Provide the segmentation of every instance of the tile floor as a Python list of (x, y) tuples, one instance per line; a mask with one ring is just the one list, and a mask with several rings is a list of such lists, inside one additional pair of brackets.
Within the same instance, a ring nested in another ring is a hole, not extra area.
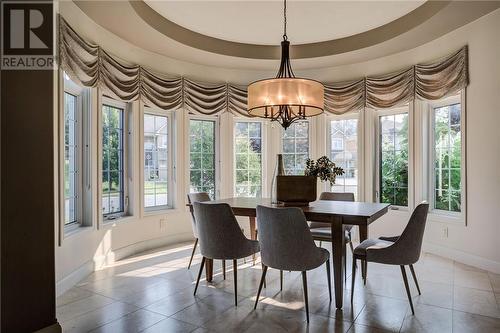
[(321, 267), (308, 273), (310, 312), (310, 325), (306, 324), (303, 305), (302, 280), (299, 272), (285, 272), (283, 293), (279, 291), (279, 271), (269, 269), (267, 277), (267, 287), (263, 291), (257, 310), (252, 309), (261, 272), (260, 263), (253, 265), (251, 258), (240, 262), (238, 269), (239, 305), (234, 307), (232, 265), (228, 262), (226, 281), (222, 277), (220, 260), (215, 263), (216, 274), (213, 283), (209, 284), (202, 280), (196, 297), (192, 295), (201, 257), (197, 255), (189, 271), (187, 265), (191, 251), (191, 244), (180, 244), (145, 253), (118, 262), (112, 266), (94, 273), (57, 299), (57, 316), (65, 332), (197, 332), (351, 332), (479, 332), (483, 333), (500, 332), (500, 275), (491, 273), (429, 254), (424, 253), (415, 268), (423, 294), (419, 297), (412, 280), (410, 280), (416, 315), (411, 315), (399, 267), (369, 264), (367, 286), (363, 285), (357, 274), (354, 302), (350, 304), (350, 277), (347, 278), (343, 311), (336, 310), (334, 304), (329, 302), (325, 266)]

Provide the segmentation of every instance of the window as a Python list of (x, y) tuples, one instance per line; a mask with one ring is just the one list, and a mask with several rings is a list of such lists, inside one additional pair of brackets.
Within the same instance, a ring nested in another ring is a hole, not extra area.
[(189, 132), (190, 148), (190, 192), (207, 192), (213, 200), (216, 196), (216, 174), (215, 170), (216, 152), (215, 148), (216, 142), (216, 124), (215, 120), (191, 119)]
[(144, 116), (144, 208), (166, 208), (169, 204), (169, 135), (169, 120), (167, 116), (145, 113)]
[(337, 192), (343, 192), (354, 193), (357, 197), (358, 189), (358, 139), (357, 135), (358, 127), (358, 119), (340, 119), (330, 121), (330, 156), (333, 162), (338, 166), (344, 169), (344, 175), (336, 177), (336, 184), (331, 187), (332, 191)]
[(78, 100), (78, 96), (65, 91), (64, 94), (64, 223), (66, 225), (78, 222), (79, 208), (79, 190), (80, 179), (79, 175), (80, 171), (79, 162), (80, 151), (79, 138), (79, 123), (78, 119), (79, 115)]
[(235, 196), (244, 197), (262, 197), (262, 124), (259, 122), (235, 122), (235, 143), (234, 147), (235, 153)]
[(59, 190), (61, 194), (60, 213), (62, 232), (67, 233), (74, 231), (80, 226), (87, 226), (92, 224), (92, 208), (91, 163), (91, 147), (90, 143), (91, 134), (90, 89), (82, 87), (73, 82), (67, 74), (63, 72), (63, 78), (61, 96), (61, 111), (60, 118), (62, 125), (59, 130), (60, 142), (60, 154), (59, 158), (60, 180)]
[(461, 107), (460, 102), (446, 105), (432, 107), (432, 133), (433, 141), (431, 139), (433, 160), (431, 163), (432, 167), (432, 188), (434, 193), (431, 194), (434, 209), (452, 212), (461, 212), (462, 195), (462, 170), (461, 166), (462, 156)]
[(102, 212), (104, 216), (109, 218), (116, 215), (123, 215), (126, 211), (124, 175), (125, 160), (124, 157), (124, 109), (113, 105), (102, 104), (102, 109), (102, 169)]
[(294, 122), (288, 129), (282, 131), (282, 145), (281, 149), (283, 154), (285, 173), (289, 175), (304, 175), (305, 163), (309, 156), (309, 123), (306, 121)]
[(388, 203), (398, 206), (408, 206), (408, 157), (409, 153), (408, 136), (408, 113), (399, 113), (395, 114), (383, 115), (379, 117), (379, 194), (380, 192), (379, 202)]

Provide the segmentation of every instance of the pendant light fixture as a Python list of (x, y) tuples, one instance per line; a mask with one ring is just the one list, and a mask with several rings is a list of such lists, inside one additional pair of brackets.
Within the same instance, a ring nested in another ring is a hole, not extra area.
[(284, 0), (284, 29), (283, 40), (281, 43), (281, 63), (276, 78), (260, 80), (252, 83), (248, 86), (248, 111), (250, 115), (268, 119), (279, 122), (285, 130), (295, 121), (318, 115), (322, 113), (324, 109), (324, 88), (323, 84), (317, 81), (303, 78), (296, 78), (291, 67), (289, 48), (290, 43), (287, 34), (286, 0)]

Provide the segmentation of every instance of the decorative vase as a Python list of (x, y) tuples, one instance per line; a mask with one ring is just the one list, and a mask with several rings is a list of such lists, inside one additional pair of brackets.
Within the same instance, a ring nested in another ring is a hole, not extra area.
[(277, 177), (280, 176), (285, 175), (284, 168), (283, 159), (283, 155), (281, 154), (277, 154), (277, 160), (273, 175), (271, 187), (271, 203), (274, 204), (278, 204), (279, 202), (277, 196)]

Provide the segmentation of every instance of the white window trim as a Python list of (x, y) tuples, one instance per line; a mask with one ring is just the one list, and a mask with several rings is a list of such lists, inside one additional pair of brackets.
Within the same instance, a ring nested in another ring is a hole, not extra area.
[(236, 187), (236, 160), (235, 145), (236, 139), (234, 129), (236, 123), (240, 122), (244, 122), (251, 123), (256, 122), (261, 123), (261, 197), (265, 198), (269, 192), (270, 188), (270, 181), (268, 181), (268, 173), (267, 158), (268, 148), (266, 147), (268, 134), (268, 127), (270, 127), (270, 121), (265, 121), (257, 119), (251, 118), (233, 117), (232, 126), (231, 150), (232, 170), (232, 182), (231, 191), (232, 189), (231, 197), (235, 197)]
[[(428, 134), (428, 143), (426, 147), (427, 170), (425, 182), (426, 183), (424, 196), (425, 194), (430, 204), (429, 217), (430, 220), (441, 222), (460, 223), (467, 225), (467, 199), (466, 144), (466, 110), (465, 91), (461, 90), (457, 95), (450, 96), (436, 101), (428, 101), (424, 109), (427, 115), (427, 126), (426, 130)], [(434, 192), (435, 178), (434, 167), (435, 163), (434, 148), (434, 109), (452, 104), (461, 104), (461, 118), (460, 122), (461, 134), (461, 198), (461, 212), (451, 212), (434, 208), (435, 193)]]
[(384, 116), (393, 115), (404, 113), (408, 113), (408, 192), (408, 206), (390, 205), (391, 210), (413, 211), (414, 207), (414, 190), (415, 186), (414, 181), (414, 146), (414, 103), (410, 102), (408, 105), (387, 109), (378, 109), (373, 112), (374, 118), (372, 123), (374, 127), (375, 140), (375, 145), (374, 149), (375, 155), (375, 166), (374, 171), (375, 173), (374, 178), (375, 182), (373, 195), (375, 202), (380, 202), (380, 136), (380, 117)]
[[(158, 108), (141, 105), (140, 109), (139, 132), (140, 143), (139, 147), (140, 161), (140, 175), (139, 179), (140, 183), (140, 198), (141, 216), (147, 216), (161, 214), (173, 211), (175, 209), (176, 197), (176, 177), (175, 179), (176, 169), (175, 156), (176, 154), (174, 150), (175, 146), (175, 120), (174, 113), (170, 110), (163, 110)], [(144, 206), (144, 134), (144, 115), (146, 114), (167, 117), (168, 127), (168, 149), (167, 156), (168, 162), (167, 168), (168, 172), (167, 181), (167, 187), (168, 191), (167, 198), (167, 205), (147, 207)]]
[[(130, 103), (119, 101), (105, 96), (101, 96), (98, 111), (98, 157), (98, 206), (99, 218), (105, 226), (107, 224), (112, 224), (122, 219), (133, 216), (130, 213), (129, 180), (132, 179), (130, 163), (130, 156), (129, 147), (132, 147), (131, 142), (132, 131), (130, 127)], [(102, 109), (104, 105), (112, 106), (123, 110), (123, 164), (124, 162), (123, 173), (124, 211), (105, 215), (102, 212), (102, 156), (103, 152), (102, 147), (102, 128), (103, 124), (102, 119)]]
[[(332, 135), (331, 121), (346, 120), (353, 119), (357, 119), (358, 123), (357, 130), (357, 150), (358, 159), (357, 163), (358, 181), (356, 197), (358, 201), (363, 201), (365, 188), (364, 181), (365, 180), (364, 173), (364, 146), (363, 117), (361, 117), (362, 110), (358, 112), (349, 113), (341, 115), (328, 115), (326, 118), (326, 129), (325, 133), (326, 147), (326, 156), (331, 157), (331, 133)], [(323, 185), (323, 191), (331, 191), (331, 185), (326, 181)]]
[(221, 175), (220, 171), (221, 167), (220, 140), (220, 117), (216, 115), (204, 115), (192, 114), (188, 113), (187, 118), (185, 131), (186, 152), (185, 160), (186, 170), (185, 174), (186, 184), (185, 190), (187, 194), (190, 193), (190, 121), (192, 120), (211, 121), (215, 122), (215, 190), (215, 195), (216, 199), (221, 198)]

